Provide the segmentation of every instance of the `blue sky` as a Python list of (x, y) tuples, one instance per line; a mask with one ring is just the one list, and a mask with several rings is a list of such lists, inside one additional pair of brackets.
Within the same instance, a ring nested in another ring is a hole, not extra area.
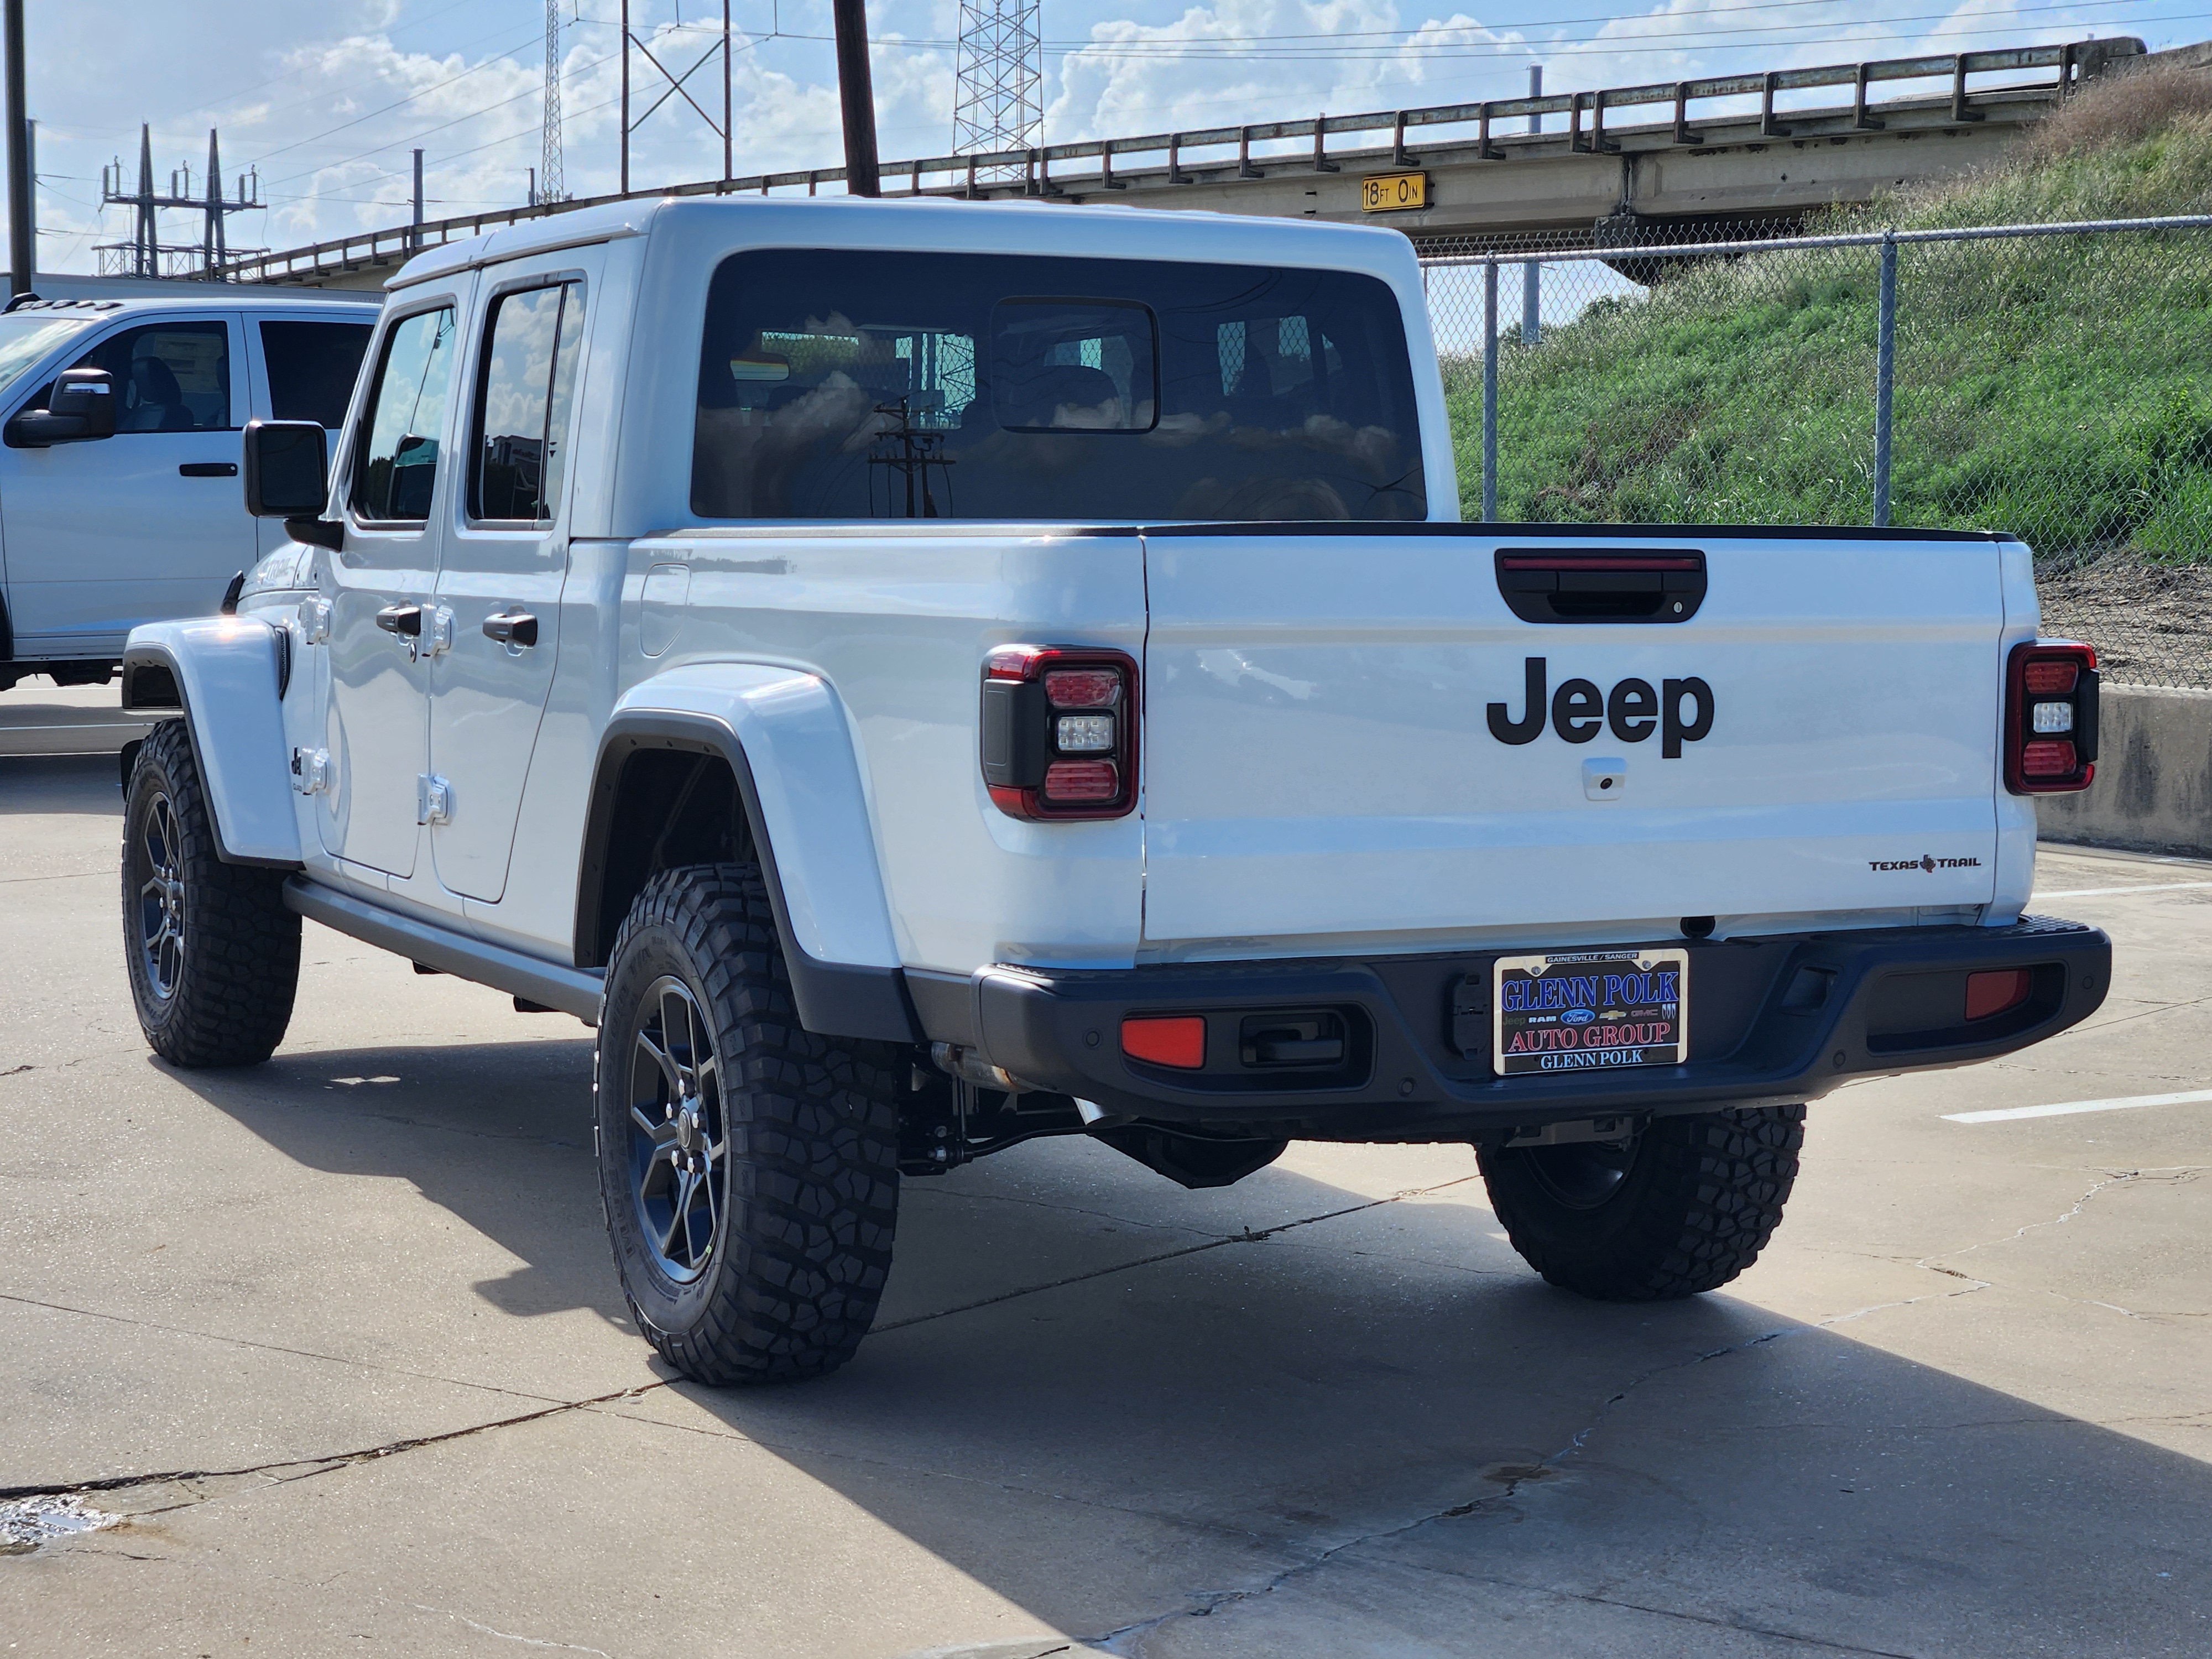
[[(98, 208), (100, 167), (118, 156), (135, 183), (138, 123), (152, 122), (156, 186), (186, 162), (200, 191), (210, 125), (222, 128), (225, 174), (255, 167), (267, 209), (231, 220), (233, 245), (284, 247), (405, 219), (412, 147), (424, 148), (430, 217), (520, 204), (538, 158), (544, 34), (543, 0), (28, 0), (30, 106), (40, 121), (40, 264), (48, 270), (94, 270), (94, 244), (128, 235), (127, 212)], [(1519, 0), (1443, 7), (1379, 0), (1044, 0), (1047, 141), (1516, 95), (1538, 61), (1554, 92), (1715, 73), (2110, 35), (2139, 34), (2155, 47), (2212, 38), (2212, 2), (1853, 0), (1681, 0), (1631, 12), (1593, 0)], [(733, 0), (737, 173), (836, 164), (841, 158), (826, 0)], [(872, 0), (879, 136), (885, 159), (951, 151), (957, 0)], [(617, 167), (616, 0), (562, 0), (566, 185), (577, 196), (613, 189)], [(679, 100), (670, 100), (634, 139), (633, 183), (710, 178), (720, 171), (721, 141)], [(633, 0), (633, 24), (678, 72), (720, 39), (720, 0)], [(689, 86), (719, 114), (718, 66), (709, 64)], [(198, 216), (167, 216), (164, 240), (198, 241)], [(642, 88), (654, 72), (635, 62), (633, 84)]]

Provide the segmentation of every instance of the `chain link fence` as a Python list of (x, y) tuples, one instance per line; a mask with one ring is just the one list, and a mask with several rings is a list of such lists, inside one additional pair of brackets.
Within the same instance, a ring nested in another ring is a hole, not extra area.
[(2046, 633), (2089, 640), (2117, 682), (2212, 688), (2212, 216), (1760, 239), (1753, 227), (1707, 227), (1670, 242), (1595, 246), (1589, 237), (1423, 247), (1429, 298), (1455, 427), (1463, 516), (1508, 522), (1871, 525), (2009, 531), (2033, 546)]

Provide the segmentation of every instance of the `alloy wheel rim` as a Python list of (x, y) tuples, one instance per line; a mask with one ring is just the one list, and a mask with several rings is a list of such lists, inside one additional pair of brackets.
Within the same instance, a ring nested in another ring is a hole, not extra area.
[(710, 1024), (689, 988), (674, 976), (662, 976), (647, 989), (635, 1018), (627, 1079), (629, 1163), (633, 1206), (646, 1244), (661, 1273), (678, 1284), (693, 1283), (707, 1271), (717, 1249), (727, 1212), (728, 1137)]
[(154, 793), (138, 830), (137, 851), (143, 874), (137, 898), (141, 959), (149, 990), (156, 1000), (166, 1001), (174, 994), (182, 970), (185, 947), (184, 889), (177, 817), (173, 802), (165, 792)]

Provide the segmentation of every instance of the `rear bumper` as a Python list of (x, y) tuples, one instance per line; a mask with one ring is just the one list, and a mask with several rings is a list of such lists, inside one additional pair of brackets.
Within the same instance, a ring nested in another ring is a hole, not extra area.
[[(2100, 930), (2068, 921), (2028, 917), (2008, 927), (1942, 927), (1781, 936), (1692, 944), (1690, 1059), (1681, 1066), (1499, 1078), (1489, 1065), (1486, 1016), (1467, 1015), (1467, 984), (1487, 986), (1492, 954), (1171, 966), (1119, 971), (1052, 971), (999, 965), (976, 974), (962, 999), (928, 997), (923, 1013), (933, 1037), (976, 1045), (990, 1061), (1036, 1087), (1073, 1095), (1109, 1112), (1223, 1133), (1369, 1140), (1451, 1139), (1625, 1113), (1658, 1115), (1804, 1102), (1856, 1077), (1962, 1065), (2016, 1051), (2080, 1022), (2101, 1005), (2109, 982), (2111, 942)], [(1349, 1036), (1345, 1059), (1325, 1074), (1257, 1066), (1238, 1041), (1252, 1016), (1310, 1010), (1337, 1014)], [(1182, 1072), (1130, 1059), (1121, 1052), (1118, 1032), (1126, 1015), (1203, 1014), (1208, 1024), (1206, 1069)], [(2032, 991), (2020, 1006), (1969, 1024), (1964, 1016), (1966, 975), (2006, 968), (2030, 969)]]

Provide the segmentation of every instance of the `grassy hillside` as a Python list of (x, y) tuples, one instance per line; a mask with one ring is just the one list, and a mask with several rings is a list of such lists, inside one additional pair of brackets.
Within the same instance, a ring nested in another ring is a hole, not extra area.
[[(2122, 549), (2159, 562), (2212, 559), (2212, 231), (1908, 246), (1900, 250), (1893, 514), (1899, 525), (2013, 529), (2034, 543), (2051, 568)], [(1601, 301), (1530, 349), (1510, 340), (1501, 349), (1500, 514), (1510, 520), (1867, 523), (1871, 509), (1878, 252), (1856, 249), (1786, 252), (1704, 264), (1631, 298)], [(2212, 211), (2212, 76), (2172, 71), (2101, 82), (2027, 140), (2009, 166), (1828, 220), (1817, 229), (1943, 227)], [(1480, 364), (1458, 364), (1449, 380), (1465, 511), (1474, 516), (1481, 489)]]

